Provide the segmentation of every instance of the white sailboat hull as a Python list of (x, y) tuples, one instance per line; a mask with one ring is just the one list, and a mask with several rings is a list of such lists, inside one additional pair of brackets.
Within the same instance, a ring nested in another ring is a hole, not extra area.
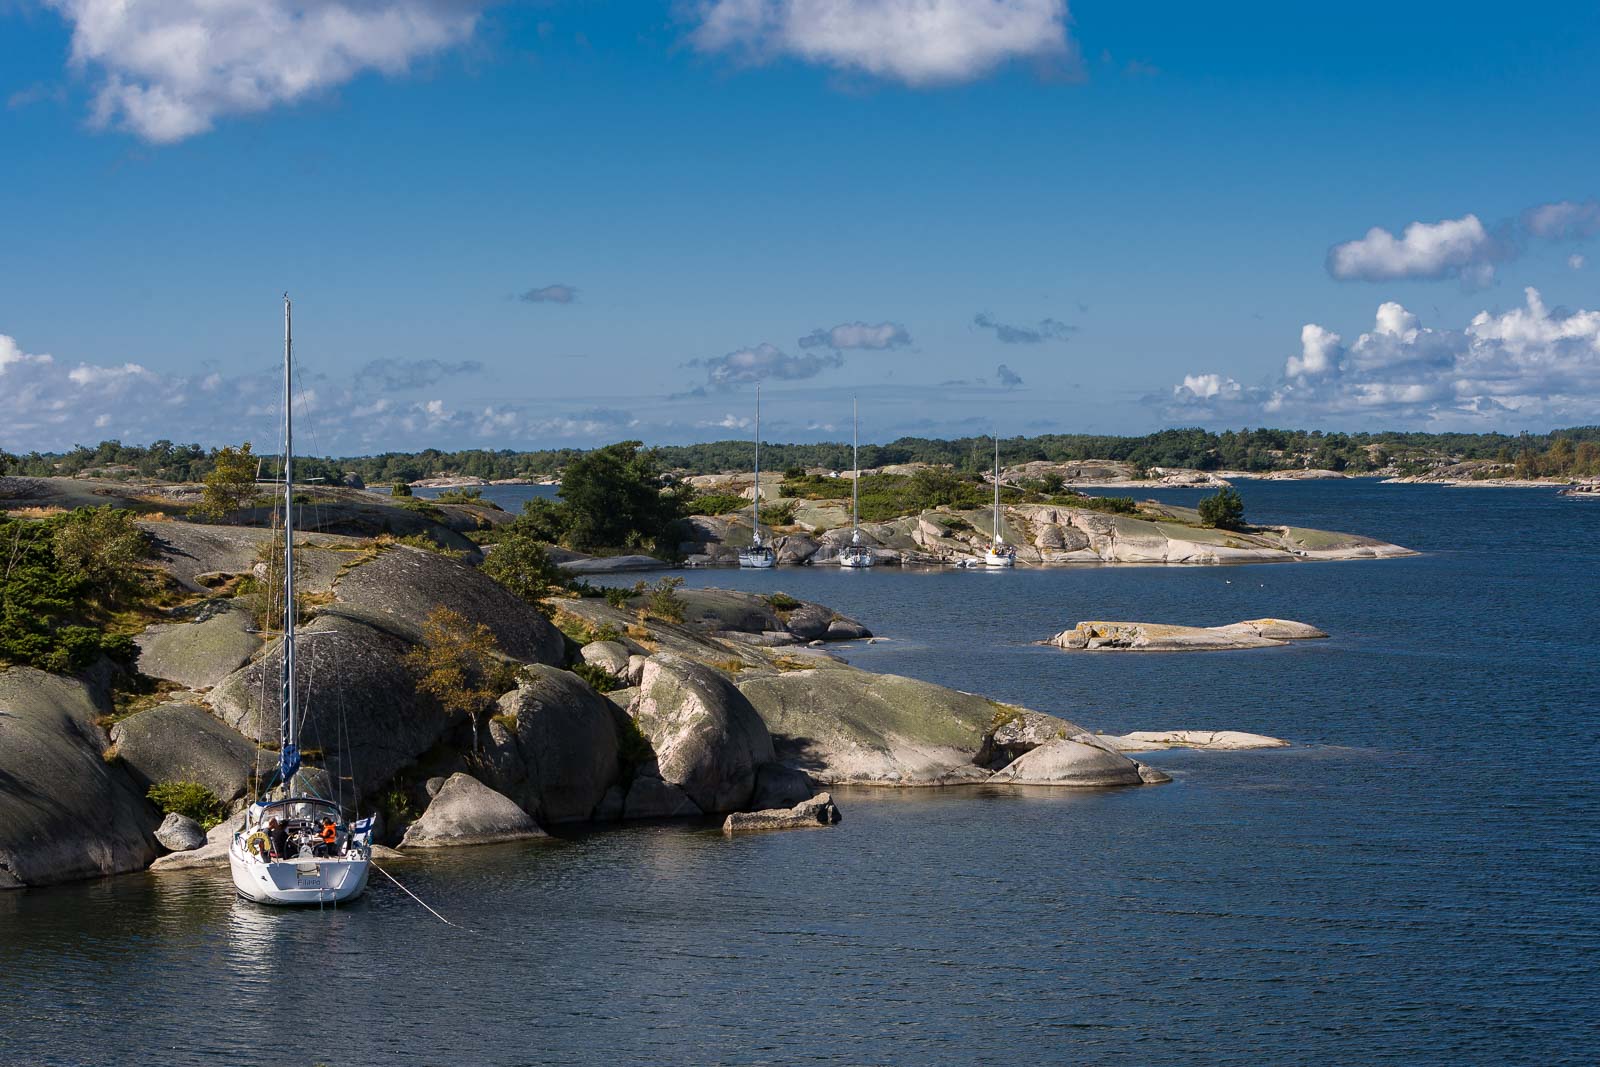
[(872, 556), (840, 556), (839, 565), (844, 568), (851, 569), (865, 569), (870, 568), (876, 563)]
[(277, 860), (264, 863), (244, 852), (241, 835), (236, 835), (228, 851), (233, 884), (240, 895), (258, 903), (292, 906), (337, 904), (357, 899), (365, 889), (370, 871), (370, 857), (364, 853), (333, 858), (308, 858)]
[(739, 556), (739, 564), (740, 568), (757, 569), (772, 569), (775, 565), (775, 556), (769, 551), (764, 552), (741, 552)]
[(990, 568), (1008, 568), (1015, 566), (1015, 555), (1004, 553), (997, 553), (993, 551), (985, 551), (983, 559), (983, 566)]

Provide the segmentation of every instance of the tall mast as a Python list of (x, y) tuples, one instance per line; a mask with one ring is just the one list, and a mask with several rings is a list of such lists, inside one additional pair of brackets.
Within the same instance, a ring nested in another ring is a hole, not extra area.
[(760, 431), (759, 427), (760, 417), (760, 384), (757, 382), (755, 389), (755, 462), (754, 466), (755, 484), (753, 516), (753, 543), (756, 548), (761, 546), (759, 511), (761, 492), (759, 456)]
[(287, 795), (292, 797), (294, 778), (300, 765), (297, 737), (297, 704), (295, 686), (295, 590), (293, 564), (292, 367), (292, 312), (290, 298), (284, 293), (284, 371), (283, 422), (284, 444), (283, 473), (284, 491), (284, 604), (282, 650), (280, 661), (281, 746), (280, 751), (280, 775)]
[(994, 541), (997, 546), (1002, 542), (1000, 521), (1000, 475), (998, 434), (994, 438), (994, 510), (993, 515)]
[(858, 537), (859, 531), (859, 482), (860, 478), (858, 432), (858, 400), (853, 397), (852, 407), (853, 465), (852, 492), (852, 521), (853, 531)]

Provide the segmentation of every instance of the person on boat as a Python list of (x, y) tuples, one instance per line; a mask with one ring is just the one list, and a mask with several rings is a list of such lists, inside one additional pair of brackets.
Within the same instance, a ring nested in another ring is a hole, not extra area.
[(281, 860), (288, 857), (288, 831), (276, 816), (269, 820), (268, 827), (272, 854)]
[(319, 834), (320, 843), (317, 847), (317, 854), (328, 857), (334, 856), (338, 853), (336, 849), (337, 841), (337, 828), (332, 818), (325, 816)]

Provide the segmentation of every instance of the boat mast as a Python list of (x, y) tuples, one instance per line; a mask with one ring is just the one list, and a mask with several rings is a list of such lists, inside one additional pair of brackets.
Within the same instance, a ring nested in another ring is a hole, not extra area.
[(1000, 511), (1000, 481), (999, 448), (998, 435), (994, 436), (994, 479), (995, 483), (993, 519), (994, 535), (994, 543), (997, 547), (1002, 543)]
[(853, 397), (852, 408), (853, 457), (852, 500), (852, 511), (853, 541), (859, 541), (859, 482), (860, 478), (858, 432), (858, 401)]
[(284, 497), (284, 604), (282, 650), (280, 661), (281, 746), (279, 771), (287, 796), (293, 796), (294, 779), (300, 765), (297, 737), (297, 705), (295, 687), (295, 591), (293, 563), (292, 372), (292, 311), (289, 296), (284, 294), (284, 454), (283, 465)]
[(759, 548), (761, 544), (759, 509), (761, 494), (759, 454), (760, 431), (759, 427), (760, 417), (760, 384), (757, 382), (755, 389), (755, 456), (754, 473), (755, 477), (753, 519), (753, 546)]

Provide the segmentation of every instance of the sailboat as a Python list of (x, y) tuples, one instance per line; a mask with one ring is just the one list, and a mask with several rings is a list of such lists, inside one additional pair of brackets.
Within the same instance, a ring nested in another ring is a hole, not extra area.
[(1003, 537), (1000, 499), (1001, 489), (998, 435), (994, 441), (994, 479), (993, 536), (990, 547), (984, 552), (983, 563), (986, 568), (1005, 568), (1014, 567), (1016, 560), (1016, 548), (1006, 544)]
[(857, 403), (853, 398), (852, 419), (852, 530), (851, 543), (845, 547), (839, 558), (840, 567), (859, 569), (873, 566), (875, 559), (871, 549), (862, 543), (859, 522), (859, 487), (860, 477)]
[(275, 796), (271, 785), (247, 810), (242, 827), (234, 833), (228, 850), (232, 877), (237, 893), (254, 902), (288, 905), (325, 905), (349, 901), (363, 893), (369, 874), (373, 818), (346, 824), (340, 804), (300, 789), (297, 781), (302, 765), (298, 741), (302, 724), (295, 677), (296, 627), (293, 526), (294, 500), (292, 422), (292, 309), (287, 293), (284, 298), (285, 333), (284, 356), (283, 566), (283, 611), (279, 686), (281, 737), (278, 767), (273, 780), (279, 786)]
[(751, 546), (738, 554), (740, 568), (769, 569), (774, 568), (776, 561), (775, 551), (763, 539), (760, 522), (760, 512), (761, 490), (759, 457), (760, 447), (760, 388), (759, 383), (756, 387), (755, 412), (755, 474), (753, 520), (753, 534)]

